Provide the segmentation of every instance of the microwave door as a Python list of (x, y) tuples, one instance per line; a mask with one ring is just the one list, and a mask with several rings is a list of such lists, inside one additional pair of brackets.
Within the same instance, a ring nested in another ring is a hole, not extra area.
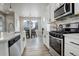
[(55, 20), (56, 19), (66, 16), (73, 14), (74, 14), (74, 3), (64, 3), (61, 7), (56, 10), (55, 9), (54, 15)]
[(65, 14), (65, 9), (64, 4), (54, 12), (54, 17), (56, 18), (60, 18), (61, 16), (61, 15)]

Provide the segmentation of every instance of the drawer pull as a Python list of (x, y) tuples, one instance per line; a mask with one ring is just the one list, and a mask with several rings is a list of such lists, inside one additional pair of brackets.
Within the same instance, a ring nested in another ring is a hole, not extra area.
[(23, 41), (25, 41), (25, 38), (23, 36)]
[(76, 56), (74, 53), (70, 52), (71, 55)]
[(44, 35), (44, 38), (46, 38), (46, 35)]
[(71, 43), (79, 46), (79, 44), (74, 42), (69, 42)]

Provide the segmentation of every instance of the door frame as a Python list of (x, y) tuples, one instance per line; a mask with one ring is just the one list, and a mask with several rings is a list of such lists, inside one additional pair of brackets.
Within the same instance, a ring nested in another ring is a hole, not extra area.
[[(20, 32), (24, 31), (24, 29), (22, 25), (21, 26), (21, 22), (26, 18), (30, 18), (29, 19), (31, 23), (32, 18), (31, 20), (32, 17), (27, 16), (29, 17), (24, 16), (26, 17), (20, 16), (19, 19), (20, 31)], [(31, 24), (29, 29), (30, 37), (31, 39)], [(41, 20), (41, 17), (35, 17), (37, 18)], [(38, 25), (38, 27), (39, 27), (39, 26)], [(39, 28), (38, 29), (39, 31)], [(42, 29), (41, 28), (41, 30), (42, 30)]]

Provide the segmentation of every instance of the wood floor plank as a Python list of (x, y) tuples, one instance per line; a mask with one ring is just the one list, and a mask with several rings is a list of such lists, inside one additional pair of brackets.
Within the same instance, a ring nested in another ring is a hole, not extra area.
[(42, 39), (34, 38), (32, 39), (28, 39), (27, 42), (26, 48), (24, 49), (23, 56), (50, 56), (50, 55), (47, 48), (44, 46), (43, 41)]

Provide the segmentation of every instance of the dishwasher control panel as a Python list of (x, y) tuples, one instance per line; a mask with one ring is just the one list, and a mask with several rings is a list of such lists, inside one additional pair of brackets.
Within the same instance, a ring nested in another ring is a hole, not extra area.
[(10, 47), (16, 42), (20, 39), (20, 35), (19, 35), (14, 38), (8, 41), (8, 46)]

